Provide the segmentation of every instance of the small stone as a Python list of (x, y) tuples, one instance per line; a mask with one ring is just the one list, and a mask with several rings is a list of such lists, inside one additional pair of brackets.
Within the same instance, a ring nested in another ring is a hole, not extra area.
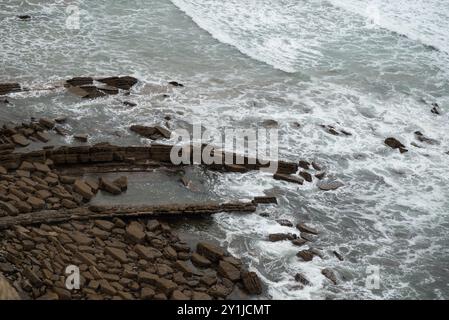
[(308, 182), (312, 182), (312, 175), (310, 173), (303, 171), (302, 171), (298, 173), (300, 174), (299, 175), (303, 178)]
[(119, 178), (114, 180), (113, 183), (114, 184), (123, 191), (127, 190), (128, 186), (128, 178), (126, 176), (122, 176)]
[(212, 297), (207, 294), (203, 292), (194, 291), (192, 295), (192, 300), (212, 300)]
[(78, 179), (79, 180), (76, 180), (73, 186), (73, 190), (78, 193), (82, 196), (87, 200), (89, 200), (94, 197), (94, 194), (92, 192), (90, 187), (83, 181)]
[(38, 198), (32, 196), (27, 199), (27, 203), (30, 204), (33, 209), (38, 210), (43, 209), (45, 206), (45, 202), (42, 200)]
[(239, 280), (241, 275), (240, 274), (240, 270), (238, 269), (233, 265), (229, 263), (222, 260), (219, 263), (218, 267), (217, 272), (224, 277), (225, 277), (234, 282)]
[(293, 223), (291, 221), (284, 219), (279, 219), (275, 221), (280, 224), (282, 226), (289, 227), (293, 227)]
[(295, 281), (296, 281), (306, 286), (309, 286), (310, 284), (310, 282), (306, 277), (299, 273), (298, 272), (295, 276)]
[(7, 202), (1, 201), (0, 202), (0, 208), (6, 211), (9, 215), (13, 215), (14, 216), (18, 214), (19, 212), (19, 210), (11, 204)]
[(100, 181), (100, 189), (108, 192), (112, 194), (117, 195), (121, 193), (122, 191), (119, 187), (105, 178), (101, 178)]
[(20, 146), (25, 147), (29, 145), (31, 141), (24, 137), (22, 134), (15, 134), (11, 136), (11, 140), (16, 144)]
[(313, 252), (312, 252), (309, 250), (302, 250), (297, 253), (297, 256), (301, 258), (305, 261), (308, 262), (308, 261), (312, 261), (314, 256)]
[(44, 173), (49, 173), (51, 171), (49, 167), (47, 167), (49, 166), (43, 163), (35, 162), (33, 164), (36, 170)]
[(106, 249), (105, 247), (105, 253), (109, 254), (111, 256), (122, 263), (126, 263), (128, 260), (126, 253), (126, 252), (120, 249), (111, 247), (107, 247)]
[(154, 297), (155, 293), (156, 292), (152, 289), (148, 287), (143, 287), (140, 294), (140, 298), (143, 300), (150, 300)]
[(300, 223), (296, 226), (299, 231), (312, 234), (315, 235), (317, 235), (319, 232), (315, 229), (303, 223)]
[(126, 234), (128, 238), (134, 242), (139, 243), (143, 242), (145, 238), (145, 233), (143, 232), (143, 228), (141, 224), (137, 222), (133, 221), (126, 228)]
[(307, 170), (308, 168), (309, 170), (310, 164), (308, 161), (301, 160), (298, 163), (299, 167), (300, 167)]
[(324, 269), (320, 272), (327, 278), (335, 285), (337, 285), (337, 278), (335, 274), (331, 269), (327, 268)]
[(274, 242), (282, 241), (287, 240), (293, 240), (297, 238), (298, 237), (294, 234), (290, 233), (286, 234), (282, 233), (278, 233), (276, 234), (270, 234), (268, 238), (269, 238), (269, 241)]
[(179, 290), (174, 290), (171, 296), (171, 299), (174, 300), (190, 300), (189, 297), (188, 297), (183, 293)]
[(198, 267), (201, 267), (206, 268), (210, 266), (212, 262), (205, 257), (197, 253), (193, 253), (191, 256), (191, 260), (194, 265)]
[(248, 292), (250, 294), (254, 294), (258, 295), (262, 294), (263, 288), (262, 289), (262, 284), (259, 277), (258, 276), (255, 272), (243, 272), (242, 275), (242, 280), (245, 288)]
[(88, 140), (88, 135), (86, 134), (75, 134), (73, 137), (74, 139), (79, 141), (82, 142), (87, 142)]
[(344, 259), (342, 255), (338, 252), (337, 251), (333, 251), (333, 253), (337, 258), (338, 260), (343, 261), (344, 261)]
[(322, 182), (318, 183), (317, 185), (320, 190), (326, 191), (330, 191), (335, 190), (345, 185), (341, 182), (337, 181), (332, 181), (334, 182), (326, 182), (328, 183)]
[(293, 175), (283, 174), (277, 173), (273, 175), (273, 178), (277, 180), (281, 180), (302, 185), (304, 181), (301, 177)]
[(306, 240), (302, 238), (299, 238), (295, 239), (291, 241), (293, 245), (297, 246), (301, 246), (307, 243), (307, 240)]
[(55, 121), (51, 119), (47, 118), (43, 118), (39, 119), (39, 124), (40, 124), (48, 129), (52, 129), (55, 125)]
[(224, 255), (224, 251), (220, 248), (212, 244), (205, 242), (199, 242), (197, 245), (197, 252), (213, 262), (216, 262), (220, 260)]

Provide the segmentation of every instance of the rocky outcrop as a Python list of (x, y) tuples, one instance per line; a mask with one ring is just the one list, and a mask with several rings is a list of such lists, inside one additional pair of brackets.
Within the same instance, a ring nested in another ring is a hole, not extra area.
[[(17, 226), (1, 234), (0, 249), (4, 258), (0, 266), (8, 281), (16, 283), (31, 299), (58, 299), (62, 300), (77, 299), (141, 299), (206, 300), (227, 298), (237, 287), (241, 287), (249, 294), (259, 294), (263, 292), (262, 284), (256, 273), (245, 270), (240, 261), (221, 248), (208, 242), (201, 242), (197, 247), (202, 254), (206, 254), (213, 262), (207, 265), (196, 266), (192, 264), (194, 255), (199, 256), (199, 251), (195, 252), (165, 223), (154, 220), (140, 222), (135, 220), (127, 223), (119, 218), (107, 223), (103, 220), (61, 223), (52, 225), (44, 224), (27, 227)], [(60, 276), (68, 263), (77, 265), (81, 273), (80, 290), (70, 290), (66, 287), (65, 278)], [(127, 237), (126, 232), (130, 229), (137, 229), (145, 235), (138, 245), (135, 238)], [(0, 298), (5, 291), (3, 283), (8, 283), (0, 278)]]

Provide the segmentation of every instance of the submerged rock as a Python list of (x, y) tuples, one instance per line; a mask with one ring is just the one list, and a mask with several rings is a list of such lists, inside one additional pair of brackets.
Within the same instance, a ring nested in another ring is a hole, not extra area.
[(17, 92), (21, 91), (21, 87), (20, 84), (16, 83), (0, 83), (0, 95), (4, 95), (13, 92)]
[(171, 131), (160, 126), (153, 126), (155, 127), (150, 126), (136, 125), (131, 125), (130, 130), (140, 135), (150, 139), (155, 140), (160, 138), (164, 138), (169, 139), (171, 136)]
[(262, 284), (259, 277), (258, 276), (255, 272), (242, 272), (242, 279), (244, 287), (249, 294), (254, 294), (258, 295), (262, 294), (263, 291)]
[(296, 225), (297, 229), (301, 231), (302, 232), (311, 234), (316, 235), (318, 235), (319, 232), (315, 229), (303, 223), (300, 223)]
[(301, 177), (292, 175), (276, 173), (276, 174), (273, 175), (273, 178), (277, 180), (283, 180), (289, 182), (300, 184), (302, 185), (304, 181)]
[(274, 234), (270, 234), (268, 238), (270, 242), (275, 242), (287, 240), (293, 240), (297, 238), (297, 235), (290, 233), (278, 233)]
[(399, 149), (401, 153), (407, 152), (408, 151), (405, 147), (400, 141), (395, 138), (391, 137), (390, 137), (386, 139), (385, 139), (384, 143), (388, 146), (394, 149)]
[(309, 286), (310, 285), (310, 281), (303, 275), (301, 273), (297, 273), (295, 276), (295, 281), (299, 282), (300, 283), (305, 286)]
[(327, 278), (335, 285), (337, 284), (337, 278), (333, 270), (329, 269), (330, 268), (326, 268), (322, 270), (321, 273)]
[(169, 84), (176, 87), (184, 87), (184, 85), (176, 81), (170, 81)]
[(337, 181), (332, 181), (334, 182), (326, 182), (318, 183), (317, 185), (320, 190), (327, 191), (335, 190), (345, 185), (341, 182)]
[(29, 15), (18, 15), (17, 18), (19, 18), (21, 20), (30, 20), (31, 18), (31, 16)]

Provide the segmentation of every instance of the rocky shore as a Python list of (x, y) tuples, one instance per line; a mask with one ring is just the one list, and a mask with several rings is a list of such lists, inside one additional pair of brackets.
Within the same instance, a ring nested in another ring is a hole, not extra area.
[[(64, 125), (65, 119), (47, 117), (23, 122), (19, 124), (5, 123), (0, 130), (0, 266), (1, 282), (16, 291), (10, 298), (37, 299), (169, 299), (183, 300), (234, 299), (263, 294), (266, 289), (256, 273), (249, 271), (241, 261), (216, 244), (197, 239), (191, 243), (184, 242), (170, 226), (168, 218), (202, 216), (222, 212), (231, 214), (255, 212), (258, 205), (278, 204), (275, 197), (265, 196), (234, 202), (173, 203), (164, 205), (93, 205), (89, 203), (99, 191), (116, 196), (128, 191), (129, 180), (125, 172), (146, 172), (160, 168), (172, 168), (181, 172), (184, 165), (176, 165), (171, 162), (170, 154), (173, 145), (153, 143), (149, 146), (118, 146), (107, 143), (91, 145), (53, 147), (48, 144), (53, 135), (67, 135)], [(300, 185), (318, 180), (317, 187), (323, 191), (332, 191), (344, 186), (340, 181), (328, 180), (326, 171), (319, 163), (301, 160), (297, 162), (277, 161), (273, 179)], [(132, 76), (103, 78), (81, 77), (69, 79), (62, 85), (70, 93), (85, 99), (93, 99), (109, 94), (126, 94), (139, 81)], [(190, 146), (191, 150), (198, 148), (202, 151), (207, 147), (213, 156), (221, 157), (223, 162), (210, 164), (203, 162), (196, 164), (221, 173), (243, 173), (268, 167), (274, 163), (231, 154), (231, 159), (242, 158), (244, 163), (224, 164), (229, 155), (209, 145)], [(320, 232), (300, 222), (296, 227), (300, 232), (299, 236), (293, 233), (268, 235), (267, 241), (290, 241), (296, 246), (301, 247), (315, 242)], [(167, 128), (155, 126), (132, 125), (129, 132), (154, 140), (169, 138), (171, 133)], [(80, 272), (80, 287), (72, 290), (67, 287), (67, 266), (76, 266)], [(307, 262), (316, 257), (323, 258), (321, 251), (310, 246), (297, 252), (298, 259)], [(0, 91), (1, 95), (27, 90), (18, 84), (1, 84)], [(337, 275), (326, 267), (321, 273), (333, 283), (337, 284)], [(301, 286), (311, 285), (306, 276), (299, 273), (294, 277)], [(74, 133), (73, 138), (79, 143), (88, 143), (88, 135)], [(179, 182), (187, 188), (191, 188), (191, 181), (182, 175)], [(293, 222), (279, 219), (278, 224), (294, 229)], [(44, 143), (43, 149), (29, 151), (34, 142)], [(109, 179), (105, 173), (121, 173), (117, 178)], [(344, 260), (340, 253), (334, 252), (337, 259)], [(178, 87), (183, 85), (173, 81), (170, 85)], [(98, 177), (87, 176), (93, 173)]]

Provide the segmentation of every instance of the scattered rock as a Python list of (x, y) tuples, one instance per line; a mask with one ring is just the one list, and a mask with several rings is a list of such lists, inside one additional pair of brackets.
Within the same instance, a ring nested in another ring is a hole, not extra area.
[(87, 142), (88, 140), (88, 135), (86, 134), (75, 134), (73, 137), (74, 139), (79, 141), (82, 142)]
[(277, 233), (275, 234), (270, 234), (268, 238), (269, 238), (269, 241), (274, 242), (282, 241), (287, 240), (293, 240), (297, 238), (298, 237), (294, 234), (289, 233), (287, 234), (281, 233)]
[(384, 143), (388, 146), (394, 149), (399, 149), (401, 153), (407, 152), (408, 151), (402, 143), (398, 140), (392, 137), (388, 137), (390, 138), (385, 139)]
[(437, 103), (433, 103), (432, 106), (433, 106), (431, 110), (431, 113), (438, 115), (440, 115), (441, 114), (439, 105)]
[(75, 181), (73, 185), (73, 190), (78, 193), (82, 196), (87, 200), (89, 200), (93, 198), (94, 196), (90, 187), (83, 181), (78, 179), (78, 180)]
[(257, 196), (259, 197), (254, 197), (254, 198), (253, 202), (259, 204), (277, 204), (277, 198), (272, 196)]
[(39, 124), (40, 124), (46, 128), (49, 129), (53, 129), (53, 128), (55, 125), (55, 121), (51, 119), (47, 118), (43, 118), (39, 119)]
[(344, 259), (342, 255), (338, 252), (337, 251), (333, 251), (333, 253), (337, 258), (338, 260), (343, 261), (344, 261)]
[(118, 187), (115, 183), (111, 182), (105, 178), (103, 177), (101, 178), (100, 179), (99, 187), (102, 191), (103, 190), (114, 195), (118, 195), (121, 194), (122, 191), (120, 187)]
[(197, 245), (197, 252), (213, 262), (218, 262), (225, 255), (224, 251), (220, 248), (210, 243), (204, 242), (199, 242)]
[(145, 238), (145, 234), (143, 231), (143, 227), (140, 223), (133, 221), (126, 228), (126, 234), (129, 239), (136, 243), (142, 243)]
[(240, 274), (240, 270), (238, 269), (233, 265), (232, 264), (222, 260), (219, 263), (218, 268), (217, 270), (219, 274), (228, 279), (235, 282), (239, 280), (241, 275)]
[(295, 276), (295, 281), (299, 282), (300, 283), (305, 286), (309, 286), (310, 285), (310, 281), (303, 275), (301, 273), (297, 273)]
[(118, 248), (109, 247), (105, 248), (105, 253), (109, 254), (111, 256), (122, 263), (124, 263), (128, 262), (128, 258), (127, 257), (126, 252)]
[(345, 185), (341, 182), (337, 181), (332, 181), (334, 182), (325, 182), (319, 183), (317, 184), (318, 188), (324, 191), (328, 191), (335, 190)]
[(169, 139), (171, 136), (171, 132), (168, 130), (160, 126), (154, 126), (154, 127), (139, 125), (131, 125), (130, 130), (140, 135), (150, 139), (155, 140), (162, 138), (164, 138)]
[(317, 233), (319, 232), (315, 229), (303, 223), (300, 223), (296, 225), (297, 229), (301, 231), (302, 232), (309, 233), (315, 235), (319, 234)]
[(191, 260), (194, 265), (198, 267), (206, 268), (210, 266), (212, 264), (210, 260), (203, 256), (197, 253), (193, 253), (191, 257)]
[(300, 184), (302, 185), (304, 181), (301, 177), (292, 175), (276, 173), (276, 174), (273, 175), (274, 179), (279, 180), (283, 180), (289, 182)]
[(133, 107), (137, 106), (137, 104), (133, 102), (128, 101), (124, 101), (123, 103), (124, 105), (129, 107)]
[(298, 239), (291, 240), (292, 244), (296, 246), (301, 246), (308, 242), (306, 239), (300, 238), (296, 238)]
[(304, 169), (308, 170), (310, 166), (310, 163), (309, 162), (304, 160), (300, 160), (298, 164), (299, 166), (300, 167)]
[(11, 204), (7, 202), (1, 201), (0, 202), (0, 208), (4, 210), (9, 214), (14, 216), (18, 214), (19, 212), (17, 208), (16, 208)]
[(281, 225), (281, 226), (292, 227), (293, 227), (293, 223), (291, 221), (284, 219), (279, 219), (275, 221)]
[(312, 175), (309, 173), (305, 171), (301, 171), (300, 173), (299, 171), (299, 175), (303, 178), (308, 182), (312, 182)]
[(128, 186), (128, 178), (125, 176), (121, 176), (113, 181), (113, 185), (114, 183), (122, 192), (127, 190)]
[(332, 269), (326, 268), (322, 270), (321, 273), (327, 278), (335, 285), (337, 285), (337, 278), (335, 274)]
[(31, 19), (31, 16), (29, 15), (18, 15), (17, 18), (21, 20), (26, 21)]
[(170, 81), (169, 84), (176, 87), (184, 87), (184, 85), (176, 81)]
[(26, 137), (21, 134), (15, 134), (11, 136), (11, 140), (16, 144), (22, 147), (24, 147), (28, 146), (31, 142)]
[(309, 250), (302, 250), (297, 253), (297, 256), (301, 258), (305, 261), (308, 262), (308, 261), (312, 261), (314, 256), (313, 252), (312, 252)]
[(242, 279), (244, 287), (249, 294), (254, 294), (258, 295), (262, 294), (263, 291), (262, 284), (259, 277), (258, 276), (255, 272), (242, 272)]

